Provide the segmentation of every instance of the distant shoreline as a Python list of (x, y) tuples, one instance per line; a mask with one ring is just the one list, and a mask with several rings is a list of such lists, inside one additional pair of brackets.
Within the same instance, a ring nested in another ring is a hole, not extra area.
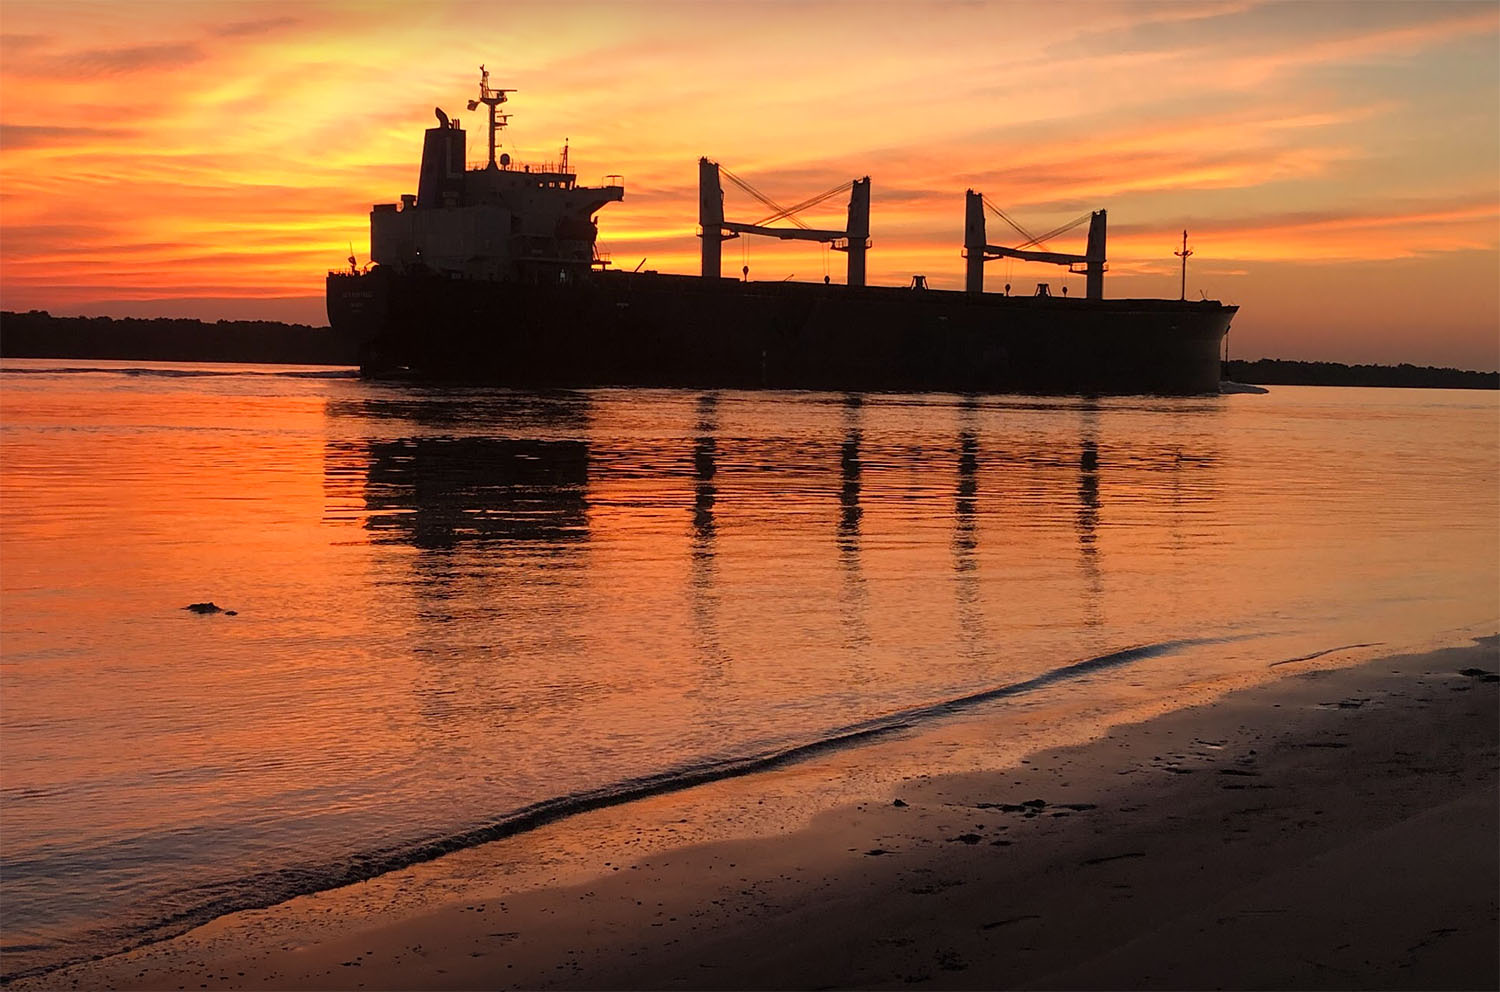
[(1450, 368), (1421, 367), (1403, 363), (1396, 366), (1370, 365), (1346, 365), (1341, 363), (1296, 361), (1263, 358), (1255, 361), (1233, 360), (1224, 363), (1224, 378), (1232, 381), (1260, 385), (1330, 385), (1335, 386), (1494, 389), (1500, 388), (1500, 372), (1469, 371)]
[[(358, 365), (358, 352), (355, 342), (329, 328), (270, 321), (219, 321), (211, 323), (193, 319), (161, 318), (62, 317), (36, 310), (24, 312), (0, 311), (0, 358), (24, 358), (170, 361), (321, 365)], [(1475, 389), (1500, 389), (1500, 373), (1419, 366), (1352, 365), (1262, 358), (1254, 361), (1234, 360), (1224, 363), (1224, 379), (1259, 385), (1316, 385)]]
[(45, 311), (0, 311), (0, 358), (33, 358), (320, 365), (358, 365), (358, 352), (353, 340), (330, 329), (271, 321), (228, 321), (206, 322), (194, 319), (156, 318), (56, 317)]

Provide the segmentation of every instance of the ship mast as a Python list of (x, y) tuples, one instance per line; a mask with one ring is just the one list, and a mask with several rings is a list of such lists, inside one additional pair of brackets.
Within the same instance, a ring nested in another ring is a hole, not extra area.
[(1182, 259), (1182, 268), (1181, 299), (1185, 301), (1185, 279), (1187, 258), (1194, 253), (1187, 245), (1188, 232), (1184, 229), (1183, 234), (1183, 245), (1182, 250), (1172, 253)]
[(498, 105), (508, 101), (506, 94), (516, 91), (512, 88), (490, 88), (489, 83), (489, 73), (482, 63), (479, 100), (470, 100), (467, 105), (469, 110), (474, 111), (481, 102), (489, 107), (489, 144), (488, 168), (493, 169), (497, 168), (496, 155), (496, 141), (497, 127), (505, 127), (510, 114), (497, 114)]

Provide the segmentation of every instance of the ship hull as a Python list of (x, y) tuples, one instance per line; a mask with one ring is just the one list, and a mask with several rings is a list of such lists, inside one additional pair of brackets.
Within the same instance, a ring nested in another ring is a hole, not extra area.
[(751, 283), (657, 274), (594, 273), (569, 284), (548, 285), (463, 279), (378, 267), (364, 274), (330, 274), (327, 307), (332, 327), (360, 341), (362, 371), (375, 376), (394, 373), (525, 387), (646, 386), (1122, 394), (1197, 394), (1217, 391), (1221, 343), (1237, 308), (1210, 301), (1090, 300), (796, 283)]

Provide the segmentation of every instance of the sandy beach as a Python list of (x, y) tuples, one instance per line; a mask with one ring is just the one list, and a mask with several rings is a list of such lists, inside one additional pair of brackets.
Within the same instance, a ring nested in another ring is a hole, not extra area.
[[(1329, 668), (1309, 660), (1278, 669), (1285, 677), (1108, 731), (1085, 744), (1039, 752), (982, 772), (875, 777), (864, 801), (827, 809), (789, 830), (767, 832), (755, 811), (894, 756), (935, 753), (933, 741), (890, 740), (783, 769), (591, 813), (354, 886), (226, 917), (171, 940), (18, 983), (15, 988), (593, 988), (884, 987), (1001, 988), (1494, 988), (1500, 980), (1497, 843), (1498, 638), (1471, 645)], [(998, 740), (1006, 733), (1004, 709), (943, 728), (950, 754)]]

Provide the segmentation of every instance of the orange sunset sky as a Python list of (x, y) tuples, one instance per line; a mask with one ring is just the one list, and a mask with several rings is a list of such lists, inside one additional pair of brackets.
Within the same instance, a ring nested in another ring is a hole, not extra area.
[[(566, 137), (581, 183), (624, 174), (626, 199), (602, 211), (600, 242), (620, 266), (696, 273), (696, 157), (708, 154), (783, 203), (800, 200), (859, 175), (872, 176), (871, 283), (904, 284), (919, 271), (936, 287), (962, 287), (963, 190), (975, 187), (1033, 231), (1046, 231), (1090, 209), (1109, 208), (1108, 296), (1178, 296), (1180, 232), (1190, 229), (1188, 292), (1242, 305), (1229, 343), (1234, 356), (1418, 363), (1496, 369), (1500, 347), (1500, 4), (1474, 3), (609, 3), (32, 2), (7, 0), (0, 7), (0, 305), (65, 313), (291, 319), (323, 324), (322, 275), (353, 251), (366, 259), (369, 206), (415, 190), (421, 138), (437, 104), (465, 123), (473, 163), (485, 155), (482, 117), (464, 111), (485, 62), (495, 85), (517, 87), (502, 144), (518, 161), (551, 162)], [(726, 274), (749, 262), (752, 278), (843, 279), (844, 257), (814, 245), (743, 239), (725, 243)], [(1081, 294), (1082, 278), (1055, 267), (996, 261), (987, 266), (988, 288), (1029, 292), (1038, 280)], [(767, 211), (729, 186), (727, 216), (753, 223)], [(842, 227), (842, 197), (804, 216), (813, 226)], [(1082, 228), (1048, 243), (1053, 250), (1082, 252)], [(991, 243), (1018, 242), (991, 216)]]

